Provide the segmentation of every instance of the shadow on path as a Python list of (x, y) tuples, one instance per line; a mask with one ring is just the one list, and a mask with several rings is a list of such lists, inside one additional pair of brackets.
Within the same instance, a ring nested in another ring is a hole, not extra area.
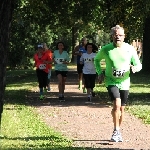
[[(60, 102), (58, 99), (58, 91), (57, 78), (54, 71), (52, 72), (51, 83), (51, 91), (46, 93), (45, 96), (46, 96), (44, 100), (42, 101), (39, 100), (39, 92), (37, 92), (38, 89), (34, 92), (29, 93), (28, 97), (29, 103), (30, 103), (34, 106), (50, 106), (48, 105), (62, 107), (76, 106), (80, 106), (97, 107), (101, 108), (104, 107), (108, 107), (110, 106), (109, 102), (108, 104), (104, 101), (101, 100), (98, 96), (92, 97), (92, 102), (88, 102), (87, 99), (87, 94), (85, 93), (83, 93), (83, 91), (78, 89), (78, 83), (77, 79), (78, 75), (77, 75), (76, 71), (72, 70), (71, 69), (68, 73), (65, 90), (65, 101)], [(103, 94), (105, 94), (104, 92)]]

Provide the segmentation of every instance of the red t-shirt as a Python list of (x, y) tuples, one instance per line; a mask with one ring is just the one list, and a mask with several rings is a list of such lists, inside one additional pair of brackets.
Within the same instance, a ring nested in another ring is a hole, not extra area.
[(41, 59), (40, 57), (39, 59), (38, 54), (37, 52), (34, 56), (34, 59), (36, 68), (44, 71), (48, 73), (49, 68), (49, 64), (45, 64), (44, 61), (51, 61), (52, 60), (48, 53), (47, 52), (43, 52), (42, 55)]
[[(46, 52), (49, 56), (52, 61), (52, 51), (48, 49), (47, 51), (46, 49)], [(49, 69), (52, 69), (52, 64), (48, 64)]]

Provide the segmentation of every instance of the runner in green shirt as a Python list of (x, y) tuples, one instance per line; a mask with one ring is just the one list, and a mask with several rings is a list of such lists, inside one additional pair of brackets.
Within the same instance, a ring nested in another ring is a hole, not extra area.
[(69, 56), (67, 52), (68, 51), (63, 50), (65, 49), (64, 43), (62, 42), (58, 42), (56, 46), (56, 50), (54, 51), (53, 58), (55, 65), (55, 72), (58, 79), (59, 96), (59, 100), (62, 101), (66, 100), (64, 98), (64, 93), (66, 80), (68, 71), (67, 65), (69, 64), (70, 60)]
[[(103, 47), (102, 48), (97, 54), (94, 60), (95, 65), (98, 76), (99, 81), (101, 84), (103, 80), (105, 81), (105, 85), (107, 89), (111, 99), (113, 101), (113, 105), (112, 114), (114, 125), (114, 130), (111, 139), (111, 141), (118, 142), (122, 142), (122, 137), (119, 129), (124, 117), (124, 110), (127, 100), (129, 92), (130, 82), (130, 67), (133, 73), (140, 71), (142, 68), (142, 64), (141, 64), (136, 51), (132, 46), (127, 43), (124, 42), (125, 35), (124, 33), (124, 29), (118, 25), (117, 25), (111, 29), (111, 34), (113, 41), (113, 42)], [(103, 58), (104, 59), (106, 63), (106, 67), (104, 72), (101, 67), (100, 62)]]

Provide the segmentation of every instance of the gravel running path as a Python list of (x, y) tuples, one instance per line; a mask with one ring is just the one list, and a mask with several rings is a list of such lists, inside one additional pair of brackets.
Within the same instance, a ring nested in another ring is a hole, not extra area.
[[(112, 118), (110, 114), (112, 108), (107, 103), (105, 104), (101, 98), (95, 97), (92, 99), (92, 103), (88, 103), (86, 95), (77, 89), (77, 74), (74, 69), (69, 71), (67, 80), (66, 85), (66, 89), (65, 102), (58, 102), (58, 91), (57, 80), (54, 74), (52, 75), (51, 88), (52, 88), (51, 92), (47, 93), (47, 98), (42, 102), (37, 99), (39, 93), (33, 92), (29, 96), (32, 101), (32, 105), (36, 108), (36, 111), (43, 117), (43, 121), (49, 126), (57, 131), (61, 132), (64, 136), (68, 137), (74, 141), (74, 147), (83, 147), (92, 148), (96, 150), (150, 150), (150, 125), (144, 125), (141, 120), (138, 119), (128, 113), (125, 113), (125, 121), (123, 122), (121, 131), (123, 136), (124, 142), (115, 143), (109, 141), (113, 130)], [(34, 88), (31, 90), (35, 91), (38, 89)]]

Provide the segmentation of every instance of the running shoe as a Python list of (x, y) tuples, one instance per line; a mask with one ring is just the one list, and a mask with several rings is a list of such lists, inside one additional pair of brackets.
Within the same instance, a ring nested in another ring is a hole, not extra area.
[(90, 102), (91, 102), (91, 96), (86, 99)]
[(64, 94), (62, 97), (62, 100), (65, 100)]
[(94, 96), (95, 98), (95, 92), (91, 92), (93, 98)]
[(62, 100), (62, 97), (57, 98), (60, 100)]
[(65, 100), (64, 96), (60, 97), (59, 98), (60, 103), (61, 102), (65, 101)]
[(47, 91), (50, 92), (51, 90), (49, 86), (48, 87)]
[(43, 100), (44, 98), (44, 96), (42, 95), (40, 95), (40, 100)]
[(123, 141), (122, 138), (121, 134), (118, 130), (114, 130), (110, 141), (115, 142), (122, 142)]
[(49, 86), (47, 90), (49, 93), (51, 90)]
[(121, 133), (120, 134), (118, 142), (123, 142), (123, 139)]
[(83, 93), (87, 93), (87, 92), (86, 88), (83, 88)]

